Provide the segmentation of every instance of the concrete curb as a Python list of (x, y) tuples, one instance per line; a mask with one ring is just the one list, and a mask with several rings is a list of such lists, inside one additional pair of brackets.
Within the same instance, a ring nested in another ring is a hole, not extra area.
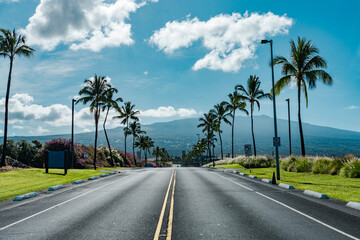
[(95, 177), (89, 177), (88, 180), (94, 180), (98, 178), (99, 177), (93, 176)]
[(329, 199), (329, 197), (327, 195), (317, 192), (309, 190), (305, 190), (304, 193), (306, 195), (307, 195), (321, 199)]
[(345, 205), (348, 207), (354, 208), (355, 209), (360, 210), (360, 203), (358, 202), (349, 202)]
[(272, 182), (272, 180), (266, 179), (262, 179), (262, 182), (269, 183), (271, 184)]
[(281, 183), (277, 186), (287, 189), (296, 189), (292, 186), (284, 183)]
[(71, 183), (73, 184), (77, 184), (84, 183), (84, 180), (77, 180), (73, 182)]
[(106, 177), (110, 175), (107, 174), (104, 174), (100, 175), (100, 177)]
[(231, 172), (237, 174), (239, 172), (235, 170)]
[(32, 193), (28, 193), (23, 195), (16, 196), (13, 200), (14, 201), (19, 201), (33, 197), (40, 195), (36, 192), (30, 192)]
[(257, 179), (257, 176), (251, 175), (247, 176), (250, 178)]
[(64, 188), (64, 185), (55, 185), (57, 186), (53, 186), (48, 189), (48, 191), (54, 191), (59, 189)]
[(110, 172), (109, 175), (113, 175), (117, 173), (118, 172)]
[(241, 176), (247, 176), (247, 174), (245, 173), (241, 173), (243, 172), (239, 173)]

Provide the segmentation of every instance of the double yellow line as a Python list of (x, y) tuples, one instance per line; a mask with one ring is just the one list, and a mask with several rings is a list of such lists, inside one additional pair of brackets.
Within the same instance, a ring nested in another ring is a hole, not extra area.
[(171, 187), (172, 182), (173, 184), (170, 205), (167, 230), (166, 236), (166, 240), (171, 240), (172, 232), (173, 217), (174, 203), (174, 197), (176, 178), (176, 171), (173, 171), (170, 180), (168, 187), (163, 204), (158, 223), (154, 237), (154, 240), (158, 240), (159, 239), (163, 221), (167, 203), (168, 198)]

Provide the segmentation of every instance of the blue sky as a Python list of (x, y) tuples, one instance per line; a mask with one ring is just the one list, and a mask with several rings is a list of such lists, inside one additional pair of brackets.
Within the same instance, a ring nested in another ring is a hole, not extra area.
[[(112, 85), (119, 89), (119, 95), (126, 101), (132, 101), (141, 112), (142, 124), (199, 116), (221, 101), (225, 100), (236, 84), (245, 84), (250, 74), (259, 76), (264, 90), (269, 91), (271, 87), (270, 47), (259, 43), (262, 38), (274, 39), (274, 54), (289, 58), (289, 40), (304, 37), (312, 41), (319, 49), (328, 64), (327, 72), (332, 75), (334, 82), (332, 86), (325, 86), (319, 83), (316, 89), (309, 91), (309, 107), (302, 106), (302, 121), (308, 123), (356, 131), (360, 131), (360, 97), (358, 93), (360, 86), (360, 17), (358, 13), (360, 2), (356, 0), (334, 1), (303, 1), (296, 5), (289, 1), (181, 0), (136, 1), (132, 0), (84, 0), (80, 1), (66, 0), (0, 0), (1, 28), (11, 29), (15, 28), (27, 37), (27, 43), (37, 50), (32, 59), (19, 58), (15, 60), (11, 92), (10, 135), (36, 135), (70, 133), (71, 98), (78, 94), (84, 80), (97, 74), (110, 77)], [(277, 98), (278, 118), (287, 119), (286, 97), (291, 99), (291, 119), (297, 120), (296, 88), (288, 87)], [(76, 105), (76, 132), (90, 131), (94, 129), (92, 116), (84, 105)], [(0, 124), (3, 130), (3, 109), (9, 63), (8, 59), (0, 59)], [(254, 114), (272, 116), (272, 102), (264, 100), (261, 104), (261, 111)], [(281, 77), (280, 67), (275, 67), (275, 80)], [(119, 122), (109, 120), (109, 128), (119, 126)]]

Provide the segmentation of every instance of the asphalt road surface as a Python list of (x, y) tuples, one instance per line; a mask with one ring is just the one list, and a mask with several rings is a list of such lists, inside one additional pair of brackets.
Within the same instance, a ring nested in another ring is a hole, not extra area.
[(178, 240), (191, 239), (345, 239), (360, 239), (360, 211), (351, 209), (334, 200), (321, 200), (303, 195), (300, 191), (288, 190), (227, 172), (202, 168), (177, 168), (149, 169), (125, 171), (118, 174), (76, 186), (68, 186), (64, 189), (49, 193), (43, 193), (36, 197), (18, 202), (7, 201), (0, 203), (0, 239), (174, 239)]

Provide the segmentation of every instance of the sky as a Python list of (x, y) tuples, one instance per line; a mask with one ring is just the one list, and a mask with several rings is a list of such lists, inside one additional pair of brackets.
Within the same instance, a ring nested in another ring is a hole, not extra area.
[[(263, 91), (269, 92), (271, 87), (270, 46), (260, 44), (261, 39), (272, 39), (274, 55), (289, 58), (290, 40), (305, 37), (320, 49), (319, 55), (326, 59), (328, 66), (326, 70), (333, 78), (333, 86), (327, 86), (318, 81), (317, 88), (308, 91), (309, 105), (306, 109), (303, 94), (301, 106), (302, 121), (307, 123), (355, 131), (360, 131), (360, 13), (360, 0), (330, 1), (302, 1), (296, 5), (291, 1), (195, 0), (50, 0), (0, 0), (0, 28), (13, 29), (26, 37), (26, 43), (36, 50), (31, 58), (17, 57), (14, 62), (10, 97), (9, 136), (66, 134), (71, 132), (71, 99), (79, 95), (79, 90), (84, 87), (84, 80), (96, 75), (108, 77), (112, 86), (119, 90), (117, 97), (121, 97), (126, 101), (131, 101), (140, 112), (141, 124), (147, 124), (185, 118), (197, 118), (211, 109), (215, 104), (228, 100), (228, 94), (233, 92), (235, 84), (245, 84), (250, 75), (258, 75)], [(287, 119), (287, 104), (285, 99), (290, 98), (291, 119), (297, 121), (297, 91), (292, 83), (276, 97), (277, 117)], [(95, 130), (93, 116), (86, 105), (78, 104), (75, 108), (75, 132), (86, 132)], [(0, 64), (0, 135), (3, 131), (5, 97), (9, 68), (9, 59), (1, 58)], [(272, 101), (263, 99), (260, 111), (255, 110), (254, 114), (273, 116)], [(111, 119), (118, 114), (112, 110), (106, 127), (111, 128), (120, 126), (120, 121)], [(275, 66), (275, 81), (282, 76), (280, 67)]]

